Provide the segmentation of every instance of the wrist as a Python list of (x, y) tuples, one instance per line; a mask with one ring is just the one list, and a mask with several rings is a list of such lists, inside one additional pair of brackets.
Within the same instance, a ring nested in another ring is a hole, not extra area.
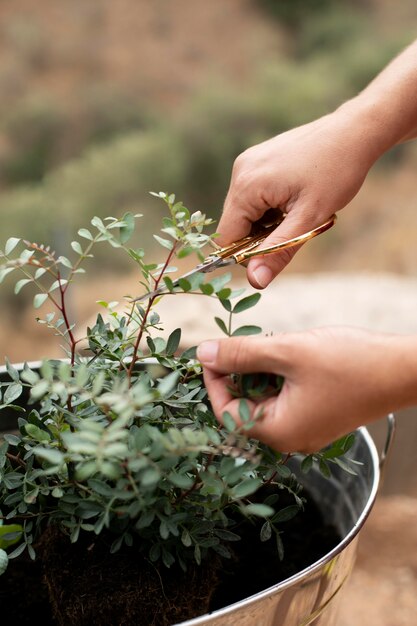
[(362, 93), (341, 105), (335, 112), (338, 117), (348, 124), (362, 155), (367, 160), (369, 168), (387, 151), (402, 139), (404, 132), (401, 128), (398, 119), (394, 116), (388, 114), (385, 106), (367, 94)]

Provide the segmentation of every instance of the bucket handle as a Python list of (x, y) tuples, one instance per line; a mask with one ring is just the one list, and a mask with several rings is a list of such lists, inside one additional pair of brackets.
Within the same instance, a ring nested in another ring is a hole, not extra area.
[(392, 448), (393, 443), (395, 434), (396, 426), (395, 414), (391, 413), (387, 415), (387, 432), (384, 446), (380, 456), (379, 464), (380, 474), (380, 479), (382, 479), (387, 459)]

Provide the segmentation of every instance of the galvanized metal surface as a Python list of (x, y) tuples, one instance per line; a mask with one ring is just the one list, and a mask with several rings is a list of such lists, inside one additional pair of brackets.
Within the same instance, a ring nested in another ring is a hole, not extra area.
[(331, 480), (324, 479), (319, 472), (312, 472), (302, 479), (321, 510), (326, 522), (335, 523), (343, 538), (335, 548), (321, 559), (296, 575), (262, 592), (241, 601), (208, 614), (181, 623), (175, 626), (307, 626), (314, 623), (314, 626), (335, 626), (337, 619), (339, 594), (351, 572), (355, 561), (358, 535), (372, 508), (377, 494), (380, 477), (380, 465), (383, 464), (392, 442), (394, 421), (393, 416), (388, 416), (388, 434), (384, 450), (380, 460), (375, 446), (367, 430), (363, 428), (358, 430), (355, 444), (351, 452), (352, 458), (361, 462), (357, 467), (357, 476), (348, 474), (339, 468), (335, 468)]
[[(384, 465), (393, 441), (395, 420), (391, 414), (387, 419), (388, 429), (385, 445), (380, 458), (372, 438), (365, 427), (358, 429), (355, 443), (350, 453), (352, 458), (362, 463), (356, 467), (357, 475), (353, 476), (334, 466), (332, 479), (326, 479), (317, 471), (302, 477), (302, 481), (322, 512), (325, 522), (335, 524), (343, 538), (335, 548), (314, 564), (290, 578), (272, 587), (234, 604), (173, 626), (309, 626), (336, 626), (337, 620), (339, 595), (352, 570), (355, 561), (358, 535), (366, 520), (375, 501)], [(3, 415), (4, 427), (10, 428), (16, 419), (16, 414), (9, 416), (6, 411)], [(0, 380), (8, 375), (4, 365), (0, 370)], [(31, 363), (32, 368), (40, 363)]]

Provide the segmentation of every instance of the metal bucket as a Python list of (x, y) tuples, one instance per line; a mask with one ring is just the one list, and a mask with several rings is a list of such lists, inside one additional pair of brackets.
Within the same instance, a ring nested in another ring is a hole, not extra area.
[(388, 431), (385, 447), (380, 458), (371, 437), (365, 428), (358, 429), (355, 443), (350, 453), (352, 458), (363, 464), (355, 466), (356, 477), (335, 466), (332, 479), (325, 479), (317, 470), (302, 477), (302, 481), (314, 499), (326, 522), (334, 524), (343, 538), (335, 548), (309, 567), (282, 582), (243, 600), (213, 612), (181, 623), (174, 626), (306, 626), (310, 624), (317, 626), (336, 626), (340, 592), (351, 573), (356, 556), (358, 535), (366, 520), (375, 501), (381, 478), (381, 472), (393, 439), (395, 421), (393, 415), (387, 417)]
[[(326, 479), (317, 471), (313, 470), (301, 477), (301, 481), (309, 492), (322, 513), (325, 523), (334, 524), (343, 538), (336, 547), (310, 566), (291, 577), (265, 590), (226, 607), (172, 626), (306, 626), (310, 624), (317, 626), (333, 626), (337, 624), (338, 599), (341, 591), (352, 570), (356, 555), (358, 535), (374, 504), (381, 480), (381, 472), (393, 440), (395, 424), (394, 416), (390, 414), (387, 418), (388, 429), (385, 446), (380, 459), (375, 444), (366, 428), (357, 429), (356, 440), (348, 455), (362, 464), (354, 467), (357, 474), (353, 476), (336, 466), (332, 467), (332, 479)], [(12, 410), (2, 409), (1, 430), (6, 431), (16, 427), (17, 414)], [(0, 382), (8, 379), (7, 368), (0, 365)], [(39, 362), (31, 362), (30, 366), (34, 369), (39, 366)], [(21, 369), (24, 364), (15, 364), (16, 369)], [(296, 467), (291, 468), (297, 473)]]

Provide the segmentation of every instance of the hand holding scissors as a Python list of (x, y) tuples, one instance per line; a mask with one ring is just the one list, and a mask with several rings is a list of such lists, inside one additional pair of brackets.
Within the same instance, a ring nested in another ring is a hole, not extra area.
[[(328, 230), (336, 222), (336, 214), (332, 215), (327, 221), (312, 230), (295, 237), (265, 248), (259, 247), (271, 232), (286, 218), (282, 212), (278, 218), (276, 212), (273, 221), (269, 222), (263, 220), (254, 224), (251, 233), (247, 236), (225, 247), (218, 248), (194, 268), (172, 282), (172, 288), (179, 286), (181, 280), (189, 278), (197, 273), (210, 273), (221, 268), (238, 264), (242, 264), (254, 257), (275, 254), (287, 248), (299, 245)], [(159, 287), (132, 300), (132, 302), (142, 301), (166, 292), (166, 285)]]

